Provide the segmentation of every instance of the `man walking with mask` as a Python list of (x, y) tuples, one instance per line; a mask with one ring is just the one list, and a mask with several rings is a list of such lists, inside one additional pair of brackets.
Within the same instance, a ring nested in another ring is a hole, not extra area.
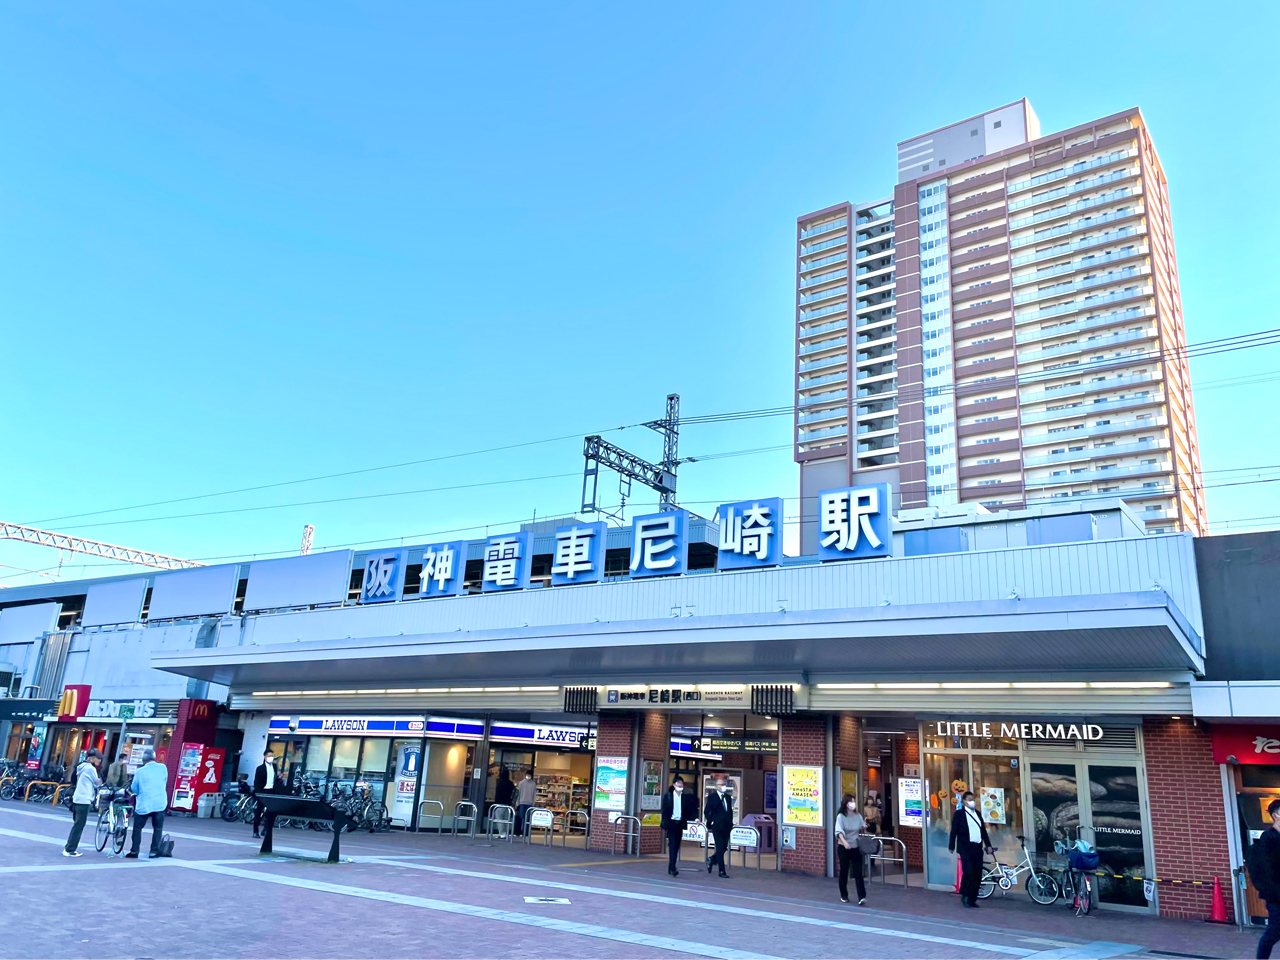
[(696, 818), (696, 801), (684, 791), (684, 781), (680, 775), (676, 775), (661, 804), (661, 825), (667, 838), (669, 859), (668, 873), (672, 876), (678, 876), (678, 862), (684, 830), (688, 824)]
[[(277, 759), (271, 749), (264, 750), (263, 761), (255, 770), (254, 783), (254, 795), (277, 793), (279, 776), (275, 764)], [(253, 830), (253, 836), (259, 839), (261, 825), (265, 810), (264, 805), (257, 801), (254, 815)]]
[(707, 828), (711, 833), (715, 844), (715, 853), (708, 861), (708, 874), (714, 865), (719, 865), (719, 877), (728, 878), (726, 867), (726, 856), (733, 824), (733, 797), (727, 790), (727, 783), (724, 775), (717, 775), (715, 782), (715, 791), (709, 794), (705, 804), (704, 817)]
[(984, 822), (976, 809), (976, 803), (973, 793), (967, 791), (963, 794), (961, 806), (953, 816), (949, 842), (949, 850), (958, 854), (960, 860), (962, 875), (960, 890), (962, 904), (966, 907), (977, 908), (977, 894), (982, 874), (983, 852), (994, 853)]

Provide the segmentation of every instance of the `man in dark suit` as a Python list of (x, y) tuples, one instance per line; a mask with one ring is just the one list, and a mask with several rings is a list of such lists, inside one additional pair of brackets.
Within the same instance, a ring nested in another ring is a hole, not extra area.
[(677, 864), (681, 847), (683, 832), (687, 825), (697, 818), (696, 799), (684, 790), (684, 781), (680, 775), (675, 775), (671, 786), (663, 797), (661, 805), (661, 825), (666, 835), (668, 844), (669, 862), (668, 873), (672, 876), (678, 876)]
[[(263, 761), (256, 769), (254, 779), (254, 796), (266, 793), (272, 794), (282, 792), (280, 780), (275, 764), (276, 758), (272, 751), (268, 750), (264, 751)], [(260, 835), (260, 828), (265, 809), (262, 804), (258, 803), (254, 814), (253, 835), (257, 839)]]
[(727, 878), (726, 863), (726, 854), (733, 825), (733, 798), (727, 791), (726, 777), (718, 775), (715, 781), (715, 790), (707, 796), (704, 811), (704, 819), (707, 829), (711, 832), (715, 845), (715, 853), (708, 861), (708, 874), (714, 865), (719, 865), (719, 877)]
[(963, 794), (961, 804), (953, 816), (949, 840), (949, 850), (959, 855), (962, 876), (960, 886), (961, 903), (966, 907), (977, 908), (977, 894), (981, 880), (984, 851), (994, 853), (982, 816), (977, 810), (973, 793), (967, 791)]

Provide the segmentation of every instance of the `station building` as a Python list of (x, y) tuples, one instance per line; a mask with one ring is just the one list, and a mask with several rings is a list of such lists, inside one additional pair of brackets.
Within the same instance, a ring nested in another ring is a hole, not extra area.
[[(467, 800), (484, 812), (528, 769), (537, 779), (539, 805), (571, 815), (592, 847), (610, 851), (621, 818), (638, 817), (642, 851), (660, 851), (659, 796), (677, 771), (702, 792), (718, 772), (730, 778), (743, 822), (777, 826), (778, 869), (826, 875), (833, 867), (832, 822), (842, 794), (879, 798), (883, 824), (930, 887), (950, 890), (956, 874), (946, 841), (958, 793), (977, 793), (1002, 859), (1016, 860), (1021, 835), (1038, 852), (1083, 836), (1102, 854), (1101, 904), (1114, 909), (1202, 917), (1208, 913), (1209, 887), (1190, 883), (1221, 876), (1231, 910), (1232, 840), (1210, 731), (1193, 716), (1193, 689), (1205, 677), (1206, 649), (1195, 541), (1190, 534), (1147, 536), (1142, 519), (1118, 498), (990, 512), (976, 504), (890, 512), (873, 487), (846, 489), (824, 506), (819, 555), (782, 557), (776, 500), (724, 505), (715, 524), (680, 511), (638, 518), (626, 529), (563, 519), (480, 540), (372, 551), (344, 551), (4, 592), (0, 621), (0, 657), (31, 678), (45, 671), (50, 639), (68, 633), (65, 680), (140, 698), (155, 690), (158, 713), (179, 723), (195, 703), (214, 703), (218, 717), (203, 731), (233, 752), (225, 778), (250, 772), (267, 747), (283, 756), (291, 782), (306, 778), (324, 789), (362, 779), (384, 801), (395, 824), (411, 829)], [(50, 619), (42, 634), (21, 640), (37, 607)], [(1186, 816), (1194, 809), (1199, 840), (1188, 860)], [(35, 724), (13, 721), (10, 756)], [(148, 731), (176, 744), (191, 728)], [(78, 602), (78, 623), (61, 623)]]

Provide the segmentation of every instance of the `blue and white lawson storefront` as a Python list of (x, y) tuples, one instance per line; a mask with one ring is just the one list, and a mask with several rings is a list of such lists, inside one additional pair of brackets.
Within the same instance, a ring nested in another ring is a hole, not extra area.
[[(816, 555), (784, 558), (777, 533), (782, 504), (770, 499), (722, 505), (719, 526), (681, 511), (644, 516), (625, 529), (583, 522), (520, 530), (487, 538), (360, 553), (345, 551), (236, 565), (240, 600), (199, 613), (218, 618), (215, 642), (205, 647), (154, 651), (153, 667), (229, 688), (229, 707), (241, 715), (246, 773), (258, 744), (272, 744), (298, 775), (330, 783), (365, 780), (403, 823), (423, 801), (493, 803), (527, 769), (538, 779), (539, 803), (590, 812), (593, 843), (609, 848), (609, 815), (652, 816), (657, 793), (675, 771), (733, 770), (747, 812), (776, 816), (785, 836), (780, 868), (822, 873), (831, 868), (830, 822), (842, 791), (880, 797), (885, 822), (931, 885), (950, 886), (955, 873), (944, 842), (957, 792), (974, 789), (1010, 857), (1022, 832), (1042, 848), (1091, 830), (1124, 880), (1109, 885), (1103, 900), (1127, 909), (1163, 909), (1176, 898), (1143, 887), (1159, 867), (1160, 825), (1154, 822), (1151, 765), (1185, 762), (1160, 752), (1172, 726), (1191, 720), (1189, 682), (1203, 671), (1203, 634), (1191, 537), (1151, 537), (1119, 499), (991, 513), (976, 507), (916, 510), (890, 518), (887, 487), (826, 490), (820, 496)], [(642, 850), (660, 842), (646, 822)]]

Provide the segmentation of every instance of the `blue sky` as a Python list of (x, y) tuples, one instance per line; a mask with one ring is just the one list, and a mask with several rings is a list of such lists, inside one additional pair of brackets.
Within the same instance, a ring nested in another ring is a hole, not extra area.
[[(1201, 5), (917, 5), (909, 22), (893, 4), (604, 5), (234, 4), (200, 7), (151, 4), (8, 8), (0, 16), (0, 204), (0, 431), (4, 438), (0, 517), (195, 559), (295, 551), (304, 523), (315, 523), (317, 547), (408, 537), (574, 511), (580, 498), (581, 435), (658, 417), (671, 390), (691, 415), (789, 405), (792, 391), (795, 217), (828, 204), (889, 194), (896, 141), (1027, 95), (1048, 133), (1135, 105), (1143, 108), (1169, 176), (1188, 336), (1194, 342), (1275, 327), (1277, 92), (1270, 44), (1280, 20), (1271, 4), (1240, 17), (1205, 18)], [(1199, 427), (1211, 521), (1280, 516), (1280, 486), (1238, 482), (1279, 476), (1277, 448), (1276, 382), (1220, 386), (1217, 381), (1280, 369), (1280, 348), (1270, 347), (1193, 361)], [(783, 448), (683, 467), (680, 499), (709, 514), (720, 501), (798, 492), (788, 416), (685, 428), (682, 454)], [(122, 512), (70, 516), (553, 438), (552, 443)], [(55, 551), (0, 541), (0, 584), (25, 584), (59, 561)], [(606, 436), (656, 459), (658, 436), (636, 427)], [(68, 557), (62, 575), (116, 572), (117, 567)], [(878, 61), (902, 35), (909, 46)]]

